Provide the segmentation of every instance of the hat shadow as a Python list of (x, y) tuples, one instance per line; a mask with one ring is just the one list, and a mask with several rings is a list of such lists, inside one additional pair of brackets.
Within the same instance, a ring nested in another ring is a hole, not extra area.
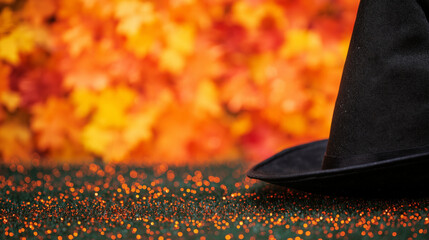
[(428, 191), (419, 191), (415, 189), (409, 191), (401, 192), (390, 189), (386, 189), (386, 191), (364, 191), (366, 192), (358, 191), (351, 192), (337, 191), (323, 192), (314, 190), (304, 191), (290, 188), (273, 184), (267, 184), (263, 185), (255, 185), (248, 189), (249, 191), (254, 192), (256, 196), (260, 197), (253, 202), (260, 205), (273, 204), (281, 202), (288, 204), (295, 204), (299, 201), (304, 201), (309, 206), (315, 207), (319, 206), (321, 202), (352, 201), (365, 201), (369, 203), (382, 202), (413, 201), (429, 198), (429, 194)]

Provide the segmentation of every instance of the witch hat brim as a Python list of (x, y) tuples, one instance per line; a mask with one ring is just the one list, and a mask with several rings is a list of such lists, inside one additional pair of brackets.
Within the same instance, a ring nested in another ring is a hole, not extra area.
[(376, 0), (361, 0), (358, 11), (334, 111), (329, 139), (305, 144), (286, 149), (257, 165), (248, 171), (248, 177), (253, 178), (288, 187), (313, 192), (363, 195), (367, 194), (422, 195), (429, 194), (427, 183), (429, 179), (429, 37), (429, 0)]
[(328, 140), (321, 140), (286, 149), (269, 158), (250, 169), (247, 173), (248, 177), (265, 181), (274, 184), (314, 193), (345, 195), (370, 196), (423, 196), (428, 195), (428, 189), (429, 175), (427, 172), (429, 168), (429, 152), (417, 153), (409, 154), (380, 161), (340, 168), (323, 170), (320, 169), (327, 146)]

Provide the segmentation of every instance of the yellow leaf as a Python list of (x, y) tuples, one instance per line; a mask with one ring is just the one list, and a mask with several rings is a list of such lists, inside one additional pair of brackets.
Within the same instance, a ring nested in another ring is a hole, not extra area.
[(280, 122), (281, 126), (282, 129), (287, 133), (297, 136), (301, 136), (306, 133), (307, 123), (306, 118), (304, 117), (302, 113), (295, 113), (291, 114), (287, 114), (287, 115), (283, 117), (282, 121)]
[(89, 113), (94, 112), (92, 120), (96, 125), (108, 127), (120, 127), (127, 124), (127, 111), (134, 102), (137, 95), (134, 91), (126, 87), (120, 86), (116, 88), (107, 88), (99, 93), (83, 89), (77, 89), (72, 93), (71, 97), (76, 109), (77, 116), (83, 117), (88, 115)]
[(0, 59), (6, 60), (7, 61), (11, 63), (18, 63), (19, 59), (19, 51), (17, 46), (13, 38), (12, 38), (10, 34), (9, 36), (1, 38), (0, 39)]
[(127, 118), (127, 125), (122, 127), (114, 127), (102, 126), (93, 121), (83, 129), (83, 139), (82, 141), (86, 149), (102, 157), (107, 161), (115, 161), (124, 160), (128, 155), (140, 142), (148, 140), (152, 137), (152, 127), (157, 117), (158, 113), (157, 109), (152, 109), (133, 115)]
[(111, 143), (116, 139), (116, 135), (113, 130), (106, 129), (95, 124), (90, 124), (85, 127), (84, 128), (82, 132), (82, 138), (83, 136), (82, 142), (86, 149), (90, 151), (99, 155), (103, 156), (105, 151), (110, 151), (111, 149)]
[[(260, 8), (255, 8), (250, 5), (245, 1), (239, 1), (234, 4), (233, 11), (233, 13), (234, 19), (238, 22), (242, 24), (247, 28), (250, 29), (254, 29), (258, 26), (263, 13)], [(253, 17), (248, 17), (251, 16)]]
[(161, 54), (160, 59), (160, 65), (161, 69), (174, 73), (178, 74), (184, 69), (186, 62), (186, 58), (194, 49), (194, 45), (195, 31), (193, 26), (189, 24), (167, 24), (165, 27), (166, 47)]
[(196, 116), (200, 116), (201, 117), (205, 116), (205, 112), (211, 115), (219, 115), (221, 112), (221, 108), (218, 95), (218, 91), (216, 86), (212, 81), (208, 80), (203, 80), (205, 81), (200, 82), (197, 89), (195, 98), (194, 103), (195, 101), (195, 106)]
[(260, 86), (264, 84), (266, 82), (267, 78), (271, 77), (276, 74), (275, 73), (275, 69), (271, 66), (272, 64), (272, 56), (269, 53), (263, 54), (252, 56), (250, 59), (250, 68), (251, 72), (254, 82)]
[(126, 112), (134, 101), (136, 97), (136, 93), (132, 90), (128, 88), (124, 87), (118, 87), (116, 88), (108, 88), (100, 93), (99, 97), (98, 95), (97, 105), (93, 119), (94, 123), (100, 126), (113, 127), (121, 127), (127, 124)]
[(22, 52), (26, 53), (31, 51), (32, 50), (34, 46), (35, 32), (27, 26), (25, 25), (18, 25), (11, 34), (17, 45), (19, 50)]
[(263, 18), (268, 16), (274, 18), (278, 27), (283, 28), (286, 22), (285, 16), (284, 16), (282, 8), (277, 5), (273, 3), (264, 3), (252, 5), (247, 1), (237, 1), (233, 7), (233, 16), (234, 20), (243, 25), (249, 30), (252, 31), (259, 27), (260, 23)]
[(3, 104), (8, 110), (8, 111), (12, 112), (16, 110), (20, 103), (20, 95), (17, 93), (9, 91), (5, 91), (7, 92), (2, 92), (0, 95), (0, 99)]
[(165, 49), (162, 53), (160, 57), (160, 69), (168, 71), (176, 74), (181, 73), (185, 65), (185, 61), (184, 56), (175, 50), (171, 49)]
[(134, 148), (140, 142), (145, 140), (149, 140), (152, 136), (152, 128), (159, 114), (159, 108), (154, 107), (142, 112), (134, 115), (130, 117), (127, 127), (124, 132), (124, 138), (126, 142), (130, 149)]
[(128, 36), (132, 36), (137, 34), (143, 24), (152, 23), (156, 20), (153, 3), (149, 2), (145, 2), (136, 0), (127, 0), (123, 1), (119, 1), (115, 9), (115, 14), (120, 20), (117, 29), (118, 33), (124, 34)]
[(16, 65), (19, 61), (19, 53), (25, 53), (29, 52), (33, 49), (34, 45), (34, 41), (35, 37), (34, 32), (24, 25), (20, 25), (13, 29), (11, 33), (3, 37), (0, 37), (0, 58), (9, 62)]
[(132, 35), (128, 35), (126, 44), (127, 48), (137, 55), (139, 57), (144, 57), (149, 51), (153, 46), (157, 38), (158, 34), (158, 30), (156, 26), (149, 25), (145, 25), (142, 29), (142, 32), (137, 33)]
[(249, 115), (246, 114), (246, 115), (241, 116), (236, 119), (235, 120), (232, 124), (231, 127), (231, 133), (235, 136), (240, 136), (248, 132), (252, 129), (252, 121)]
[(71, 93), (71, 99), (75, 106), (75, 114), (80, 117), (84, 117), (88, 115), (96, 106), (97, 102), (97, 97), (94, 93), (89, 90), (80, 88), (78, 88)]
[(172, 49), (183, 55), (187, 55), (191, 53), (194, 49), (195, 35), (195, 30), (193, 25), (189, 24), (166, 24), (165, 31), (166, 41), (168, 48)]
[(312, 54), (310, 55), (315, 55), (320, 52), (323, 48), (321, 37), (316, 33), (308, 30), (296, 29), (295, 30), (291, 30), (286, 33), (286, 40), (282, 47), (280, 51), (281, 56), (287, 58), (295, 56), (300, 54), (307, 53)]

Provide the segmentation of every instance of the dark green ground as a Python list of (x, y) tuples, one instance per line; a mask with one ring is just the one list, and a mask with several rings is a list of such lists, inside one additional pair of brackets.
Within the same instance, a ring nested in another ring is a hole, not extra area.
[(429, 222), (429, 199), (393, 199), (387, 200), (328, 197), (297, 192), (244, 178), (244, 167), (239, 166), (183, 167), (138, 167), (92, 164), (81, 166), (40, 167), (26, 168), (19, 166), (0, 166), (0, 238), (53, 239), (137, 239), (180, 239), (220, 239), (266, 239), (270, 238), (283, 239), (293, 238), (314, 239), (359, 239), (363, 238), (406, 239), (428, 239), (427, 230)]

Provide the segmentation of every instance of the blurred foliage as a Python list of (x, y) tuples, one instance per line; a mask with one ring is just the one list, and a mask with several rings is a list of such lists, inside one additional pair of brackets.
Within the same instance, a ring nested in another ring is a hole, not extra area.
[(58, 161), (83, 161), (96, 157), (108, 161), (152, 163), (159, 162), (178, 164), (236, 159), (260, 160), (287, 146), (328, 136), (334, 103), (353, 25), (358, 2), (353, 0), (320, 0), (306, 1), (284, 0), (251, 0), (247, 1), (219, 0), (163, 0), (153, 1), (131, 0), (0, 0), (0, 129), (0, 153), (4, 162), (30, 159), (36, 157)]

